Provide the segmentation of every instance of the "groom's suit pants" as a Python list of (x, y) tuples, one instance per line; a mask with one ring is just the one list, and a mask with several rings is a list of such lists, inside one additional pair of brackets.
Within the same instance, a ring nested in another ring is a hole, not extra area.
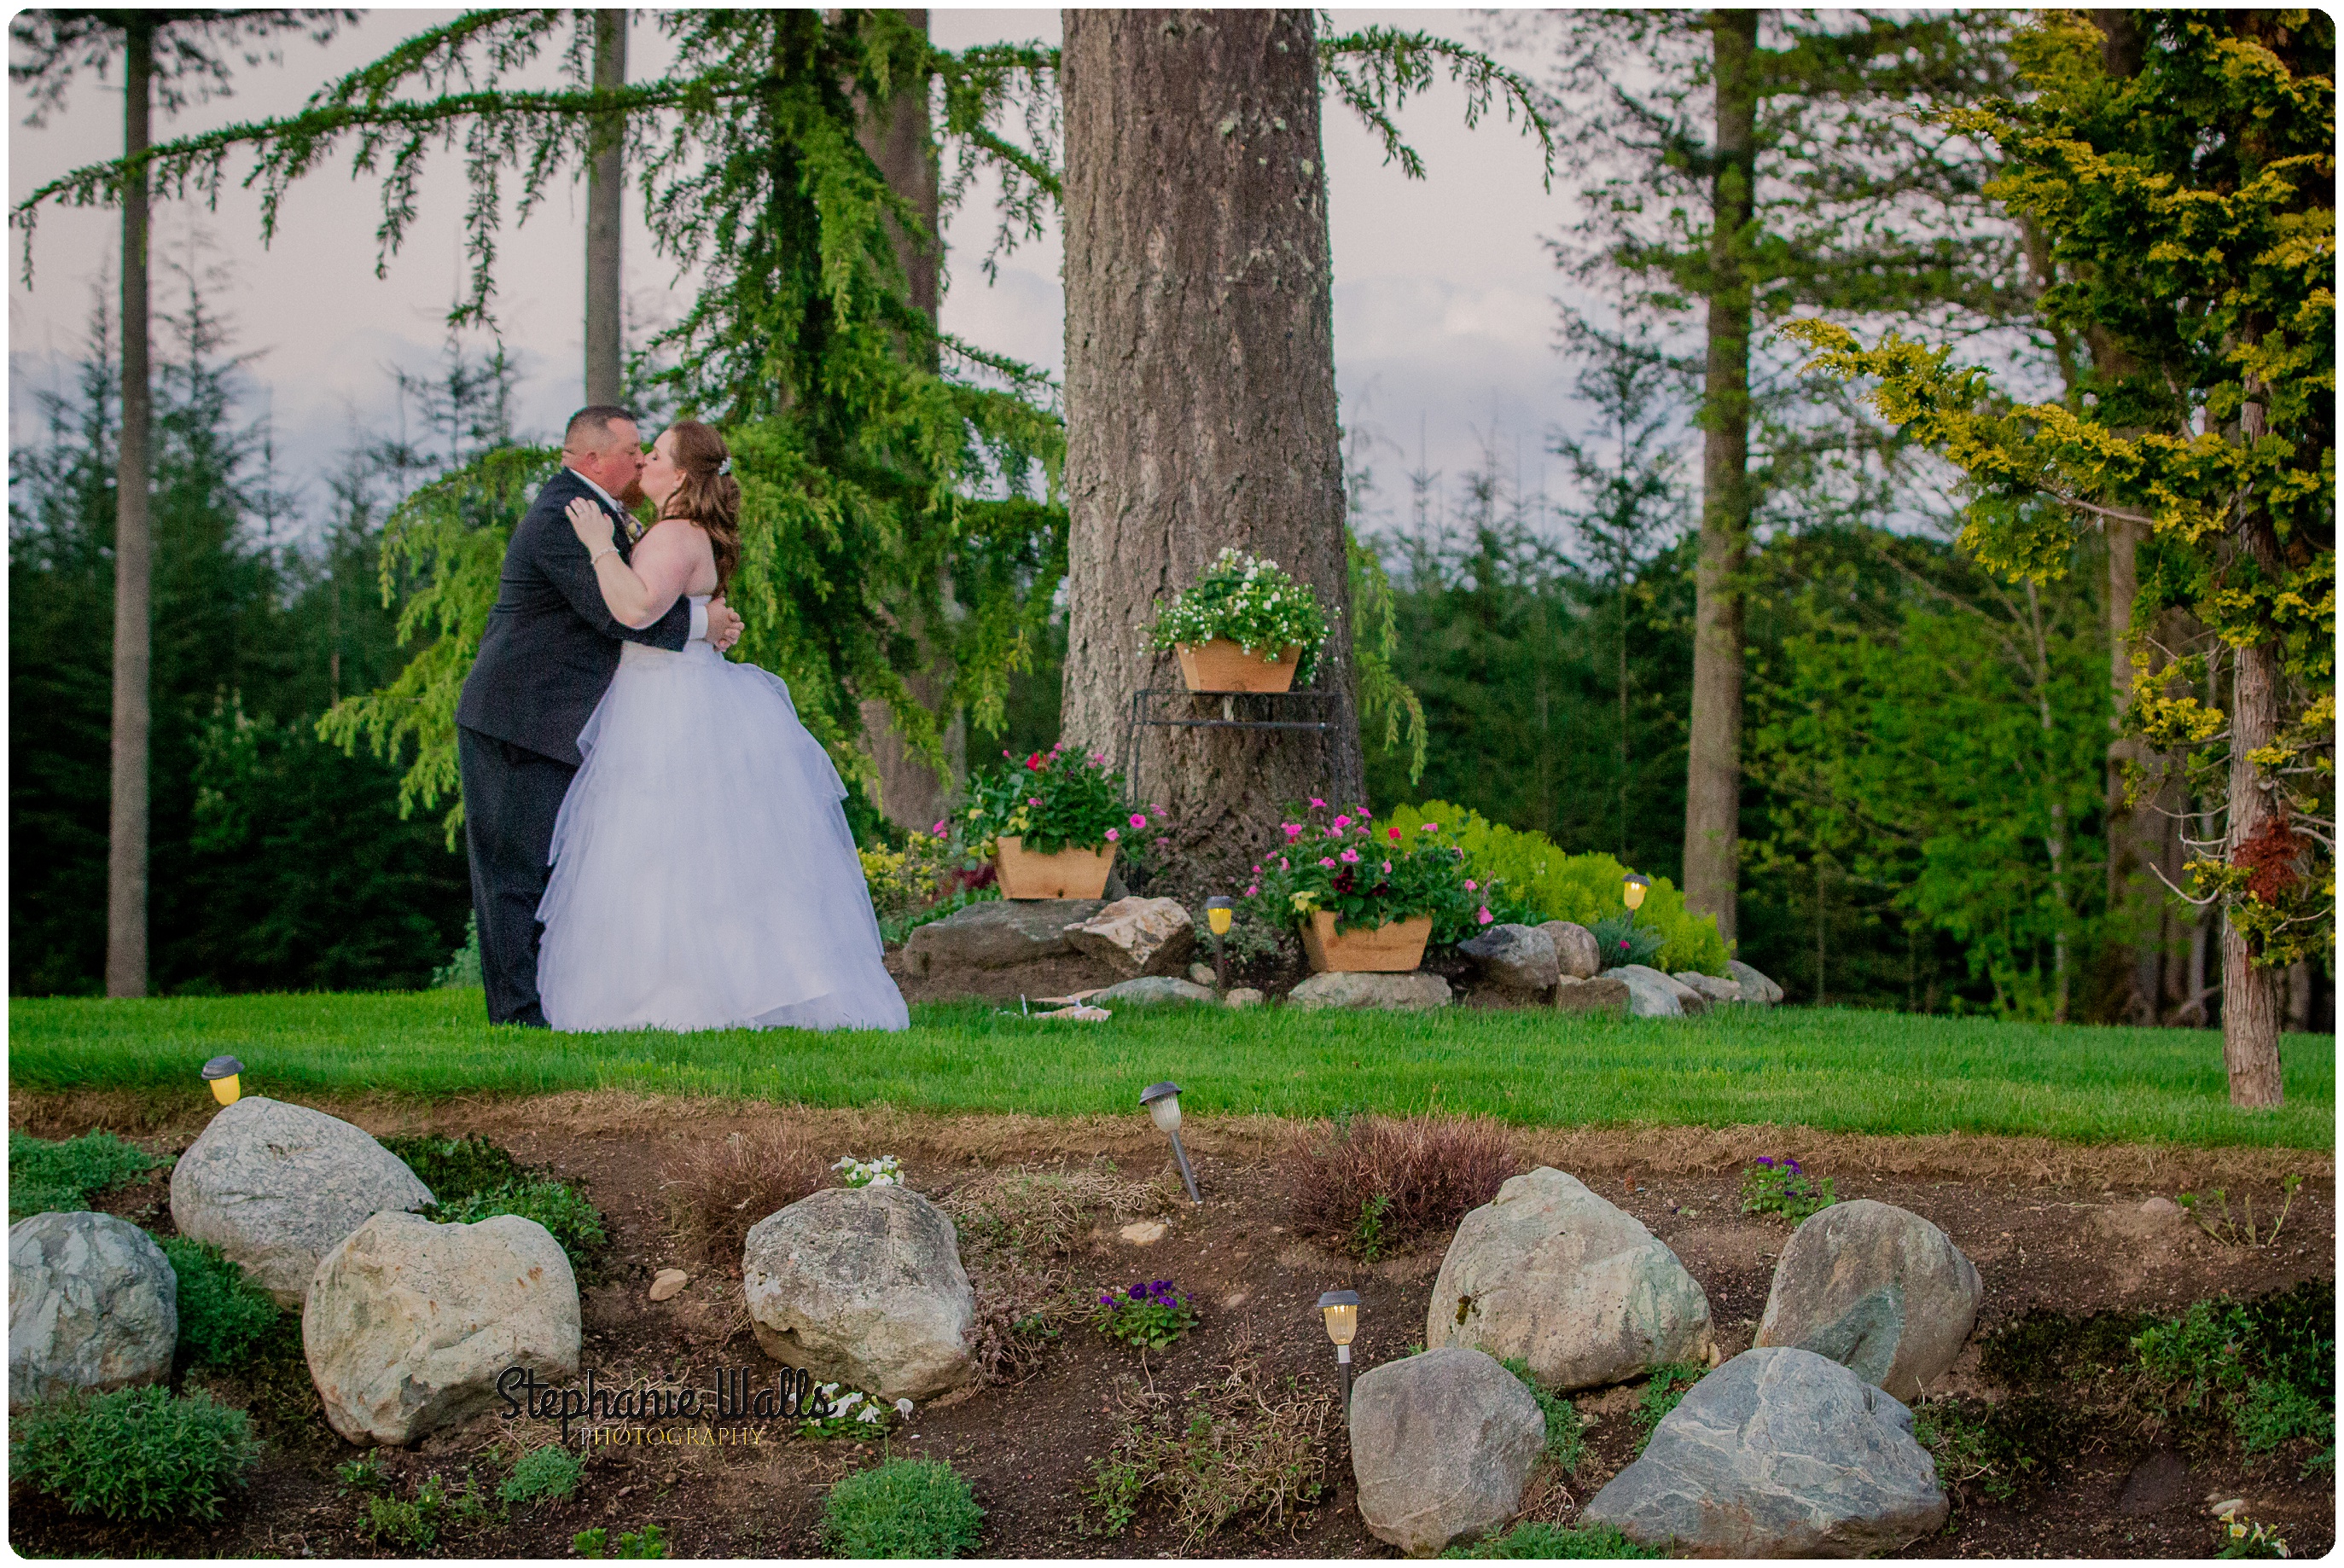
[(538, 990), (537, 970), (541, 933), (536, 912), (549, 882), (551, 849), (559, 809), (577, 769), (570, 764), (459, 726), (458, 746), (467, 839), (490, 1021), (546, 1026)]

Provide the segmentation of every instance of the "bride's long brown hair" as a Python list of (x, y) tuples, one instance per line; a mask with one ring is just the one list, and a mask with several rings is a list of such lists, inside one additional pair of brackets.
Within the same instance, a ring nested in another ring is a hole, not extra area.
[(718, 576), (717, 595), (722, 595), (742, 557), (738, 521), (742, 500), (741, 487), (729, 472), (729, 448), (715, 429), (694, 419), (680, 419), (667, 427), (673, 437), (673, 457), (682, 477), (662, 506), (661, 517), (684, 519), (708, 534)]

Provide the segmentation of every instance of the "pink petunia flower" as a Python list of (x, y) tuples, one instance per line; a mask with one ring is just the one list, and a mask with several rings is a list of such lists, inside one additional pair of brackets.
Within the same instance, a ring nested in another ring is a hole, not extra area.
[(1119, 841), (1120, 834), (1118, 829), (1111, 828), (1106, 829), (1105, 835), (1106, 840), (1112, 843)]
[(1027, 799), (1030, 806), (1038, 807), (1043, 803), (1041, 798), (1036, 797)]
[(1396, 843), (1399, 841), (1402, 836), (1401, 829), (1395, 825), (1387, 829), (1387, 835), (1389, 840)]
[(1314, 797), (1309, 799), (1309, 806), (1314, 809), (1325, 809), (1326, 803), (1323, 799)]
[(1465, 890), (1470, 891), (1478, 890), (1478, 885), (1475, 880), (1468, 879), (1464, 883)]
[(1493, 917), (1488, 908), (1484, 907), (1479, 910), (1478, 920), (1480, 924), (1486, 925), (1492, 922)]
[(1392, 864), (1389, 859), (1382, 862), (1381, 869), (1383, 874), (1388, 875), (1392, 871)]
[(1099, 751), (1095, 751), (1089, 754), (1089, 759), (1094, 766), (1103, 766), (1106, 760), (1106, 753)]
[(1136, 829), (1145, 828), (1147, 823), (1147, 818), (1142, 813), (1133, 813), (1129, 819), (1130, 826)]
[(1290, 863), (1288, 859), (1281, 857), (1278, 862), (1281, 870), (1287, 870), (1290, 869)]
[(1438, 830), (1439, 825), (1434, 822), (1428, 821), (1420, 824), (1419, 831), (1423, 832), (1433, 832)]
[(946, 830), (947, 825), (946, 821), (941, 819), (932, 827), (932, 835), (942, 837)]
[(1253, 872), (1258, 875), (1262, 871), (1262, 868), (1260, 864), (1257, 863), (1251, 868)]
[(1260, 890), (1258, 884), (1248, 885), (1245, 891), (1245, 896), (1248, 898), (1258, 896)]
[(1348, 815), (1337, 815), (1333, 820), (1332, 827), (1339, 830), (1348, 829), (1350, 825), (1352, 819)]
[(1356, 849), (1347, 848), (1340, 854), (1339, 859), (1345, 863), (1357, 863), (1360, 858)]
[(1304, 829), (1301, 824), (1288, 823), (1280, 825), (1289, 842), (1298, 839)]
[(1338, 863), (1331, 858), (1322, 858), (1318, 862), (1322, 868), (1332, 868)]

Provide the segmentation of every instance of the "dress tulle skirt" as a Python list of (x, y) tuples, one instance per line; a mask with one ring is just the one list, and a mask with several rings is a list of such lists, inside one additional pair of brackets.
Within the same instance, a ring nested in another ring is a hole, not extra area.
[(830, 759), (798, 720), (785, 684), (764, 669), (727, 661), (697, 640), (680, 654), (628, 644), (615, 678), (579, 739), (585, 759), (558, 813), (551, 881), (538, 912), (544, 925), (538, 976), (544, 1013), (561, 1030), (763, 1027), (904, 1029), (908, 1010), (883, 962), (882, 940), (843, 808), (844, 787)]

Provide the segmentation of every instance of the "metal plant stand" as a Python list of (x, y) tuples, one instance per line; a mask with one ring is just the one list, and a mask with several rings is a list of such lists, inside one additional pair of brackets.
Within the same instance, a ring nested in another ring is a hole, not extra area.
[[(1123, 744), (1123, 770), (1135, 804), (1147, 801), (1141, 776), (1141, 734), (1147, 728), (1165, 728), (1275, 731), (1287, 730), (1331, 731), (1337, 728), (1337, 692), (1293, 689), (1283, 692), (1228, 693), (1194, 692), (1182, 689), (1143, 689), (1134, 691)], [(1172, 699), (1187, 699), (1193, 704), (1217, 703), (1219, 717), (1175, 716)], [(1266, 717), (1238, 719), (1238, 704), (1257, 705)]]

